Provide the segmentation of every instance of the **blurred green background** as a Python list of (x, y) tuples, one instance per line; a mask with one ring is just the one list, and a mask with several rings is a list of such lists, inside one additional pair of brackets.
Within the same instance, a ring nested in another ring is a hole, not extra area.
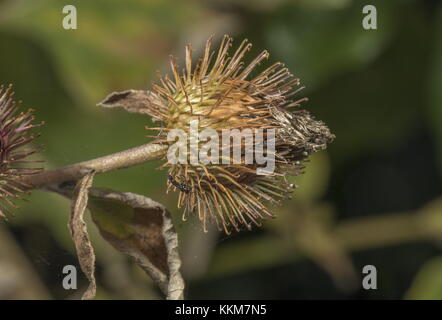
[[(329, 125), (337, 137), (327, 151), (314, 155), (307, 167), (305, 175), (294, 180), (300, 186), (294, 199), (275, 209), (278, 218), (266, 223), (262, 229), (226, 236), (213, 231), (204, 235), (197, 221), (182, 222), (176, 206), (176, 194), (165, 194), (166, 173), (155, 169), (160, 163), (152, 163), (98, 176), (95, 185), (143, 194), (166, 205), (173, 214), (180, 239), (187, 298), (218, 299), (442, 299), (442, 8), (440, 1), (394, 0), (389, 1), (315, 0), (191, 0), (93, 0), (0, 0), (0, 82), (14, 84), (17, 97), (28, 107), (35, 109), (39, 120), (46, 120), (40, 141), (45, 147), (46, 169), (97, 157), (146, 143), (144, 125), (152, 124), (147, 117), (118, 110), (102, 110), (95, 105), (112, 91), (148, 88), (157, 71), (168, 72), (167, 58), (171, 53), (183, 61), (185, 44), (192, 43), (197, 57), (205, 40), (212, 33), (219, 39), (225, 32), (235, 37), (237, 46), (244, 37), (254, 44), (249, 59), (265, 48), (271, 52), (270, 62), (283, 61), (307, 88), (303, 92), (310, 100), (303, 106)], [(69, 202), (57, 195), (36, 190), (8, 222), (0, 222), (0, 298), (78, 298), (88, 284), (81, 274), (79, 293), (62, 289), (62, 267), (67, 264), (78, 265), (67, 227)], [(99, 235), (94, 225), (89, 226), (97, 255), (98, 299), (158, 299), (161, 295), (149, 278), (130, 260), (110, 247)], [(364, 290), (361, 286), (364, 265), (375, 265), (378, 272), (378, 290)], [(378, 13), (378, 30), (364, 30), (362, 9), (365, 4), (375, 5)], [(64, 30), (62, 7), (75, 4), (78, 14), (78, 30)]]

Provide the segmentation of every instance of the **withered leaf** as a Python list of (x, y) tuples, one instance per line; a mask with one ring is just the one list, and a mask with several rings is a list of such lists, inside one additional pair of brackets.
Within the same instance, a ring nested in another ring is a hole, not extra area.
[(124, 91), (111, 93), (102, 101), (96, 105), (107, 108), (111, 108), (122, 107), (126, 110), (130, 112), (136, 113), (145, 114), (149, 115), (149, 107), (153, 103), (157, 102), (158, 98), (155, 94), (150, 91), (144, 90), (135, 90), (132, 89)]
[(89, 206), (93, 219), (103, 237), (116, 249), (132, 257), (141, 268), (157, 283), (168, 299), (173, 300), (183, 299), (184, 283), (180, 272), (181, 262), (178, 251), (178, 238), (173, 226), (169, 213), (164, 206), (144, 196), (127, 192), (116, 192), (111, 190), (98, 188), (91, 188)]
[(95, 268), (95, 257), (94, 250), (91, 244), (84, 219), (84, 214), (88, 201), (88, 193), (93, 181), (94, 175), (94, 171), (90, 171), (82, 178), (78, 181), (72, 195), (72, 201), (70, 217), (68, 226), (73, 240), (74, 242), (81, 269), (89, 280), (89, 286), (85, 293), (83, 294), (82, 299), (90, 299), (94, 298), (96, 293)]

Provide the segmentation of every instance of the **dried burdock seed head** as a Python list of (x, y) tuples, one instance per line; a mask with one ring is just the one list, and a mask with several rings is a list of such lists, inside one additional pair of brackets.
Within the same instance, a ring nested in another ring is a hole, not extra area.
[(29, 156), (37, 152), (37, 148), (26, 148), (27, 145), (37, 137), (29, 133), (31, 129), (42, 125), (42, 123), (38, 124), (33, 124), (34, 117), (31, 110), (24, 112), (18, 112), (19, 104), (14, 101), (14, 96), (11, 85), (6, 88), (0, 85), (0, 216), (4, 217), (10, 211), (11, 207), (16, 207), (15, 200), (21, 198), (28, 188), (30, 187), (21, 181), (22, 176), (35, 174), (42, 169), (33, 167), (34, 161), (28, 160)]
[[(246, 66), (242, 60), (252, 45), (245, 39), (231, 55), (232, 38), (225, 35), (217, 52), (212, 52), (212, 37), (207, 41), (202, 57), (194, 67), (191, 46), (186, 46), (185, 69), (181, 74), (172, 56), (170, 62), (173, 78), (166, 76), (153, 85), (154, 91), (147, 95), (148, 102), (146, 112), (163, 125), (158, 128), (149, 128), (160, 132), (155, 136), (157, 143), (175, 144), (167, 135), (175, 129), (182, 130), (188, 137), (192, 135), (192, 123), (197, 121), (199, 133), (209, 128), (219, 139), (219, 147), (211, 150), (211, 163), (191, 161), (192, 155), (203, 147), (205, 142), (189, 140), (185, 147), (184, 161), (177, 163), (170, 160), (170, 153), (164, 166), (169, 169), (168, 189), (180, 190), (178, 207), (184, 207), (184, 220), (189, 213), (196, 212), (205, 230), (207, 221), (215, 221), (219, 228), (228, 233), (232, 230), (239, 231), (243, 225), (249, 229), (252, 224), (261, 225), (261, 220), (274, 216), (268, 208), (268, 204), (276, 204), (289, 197), (294, 187), (286, 181), (286, 175), (297, 175), (302, 172), (304, 160), (312, 153), (324, 149), (334, 138), (325, 124), (316, 120), (305, 110), (290, 109), (299, 107), (306, 98), (293, 98), (301, 89), (299, 79), (293, 77), (281, 62), (276, 63), (252, 77), (252, 73), (260, 63), (268, 58), (268, 52), (264, 51)], [(229, 131), (238, 137), (236, 128), (245, 138), (227, 145), (221, 144), (223, 133)], [(264, 175), (258, 171), (265, 166), (257, 160), (260, 156), (274, 159), (274, 167)], [(251, 153), (255, 154), (251, 163), (247, 157)], [(263, 138), (263, 143), (257, 139), (259, 132)], [(232, 151), (227, 156), (222, 151)], [(235, 158), (235, 147), (238, 151)]]

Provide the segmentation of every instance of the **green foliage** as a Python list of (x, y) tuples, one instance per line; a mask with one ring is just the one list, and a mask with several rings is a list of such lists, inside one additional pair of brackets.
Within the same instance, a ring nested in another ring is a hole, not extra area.
[(417, 300), (442, 300), (442, 259), (440, 256), (429, 261), (422, 266), (413, 283), (411, 287), (408, 291), (405, 297), (406, 299)]
[[(254, 44), (253, 53), (266, 49), (271, 53), (270, 62), (283, 61), (307, 88), (303, 94), (310, 98), (306, 108), (326, 122), (337, 137), (328, 152), (315, 155), (306, 168), (306, 174), (291, 181), (300, 187), (284, 207), (275, 209), (277, 220), (267, 222), (262, 230), (251, 234), (246, 232), (221, 241), (215, 236), (203, 235), (194, 221), (184, 223), (180, 219), (181, 211), (175, 208), (176, 195), (165, 195), (166, 174), (155, 169), (160, 163), (153, 163), (96, 176), (97, 186), (143, 194), (165, 205), (171, 212), (182, 243), (184, 270), (195, 269), (195, 281), (190, 283), (190, 293), (201, 291), (202, 297), (211, 292), (219, 298), (229, 298), (234, 290), (241, 298), (249, 297), (249, 284), (259, 285), (264, 278), (272, 278), (278, 267), (293, 268), (290, 276), (259, 291), (266, 297), (267, 289), (293, 282), (301, 283), (299, 292), (285, 293), (285, 297), (302, 296), (304, 271), (310, 287), (319, 292), (312, 297), (321, 298), (324, 282), (301, 267), (301, 260), (306, 257), (317, 264), (342, 288), (360, 273), (359, 265), (371, 262), (364, 254), (372, 257), (390, 248), (392, 244), (425, 242), (433, 255), (440, 255), (437, 236), (441, 207), (438, 202), (430, 221), (427, 215), (414, 220), (420, 206), (440, 195), (440, 176), (431, 192), (426, 183), (412, 186), (416, 201), (406, 209), (413, 219), (388, 219), (395, 211), (370, 212), (381, 217), (365, 217), (361, 222), (343, 219), (357, 217), (356, 212), (345, 212), (352, 190), (337, 188), (338, 184), (354, 178), (352, 169), (371, 157), (387, 157), (419, 129), (429, 134), (429, 145), (439, 154), (438, 165), (442, 169), (442, 9), (433, 10), (427, 2), (415, 0), (371, 1), (378, 9), (378, 31), (364, 31), (361, 26), (363, 1), (338, 0), (298, 1), (258, 1), (104, 0), (82, 1), (0, 0), (0, 82), (14, 84), (17, 98), (23, 100), (26, 107), (36, 109), (37, 120), (46, 120), (40, 141), (45, 147), (46, 169), (64, 165), (127, 149), (147, 142), (145, 125), (153, 125), (148, 117), (117, 110), (103, 110), (94, 106), (110, 92), (129, 88), (147, 89), (157, 70), (166, 71), (168, 54), (173, 53), (183, 61), (185, 43), (192, 42), (198, 56), (198, 49), (209, 34), (214, 32), (218, 39), (226, 32), (238, 39), (247, 38)], [(73, 247), (66, 227), (69, 204), (63, 197), (37, 190), (8, 223), (16, 232), (23, 249), (33, 262), (31, 240), (20, 234), (21, 230), (32, 239), (42, 237), (37, 228), (43, 228), (48, 244), (45, 250), (73, 257)], [(129, 207), (113, 200), (94, 199), (93, 217), (101, 229), (114, 234), (127, 236), (131, 231), (127, 227), (134, 214)], [(92, 234), (102, 279), (116, 265), (121, 266), (120, 280), (135, 278), (129, 287), (138, 289), (137, 294), (151, 297), (149, 283), (123, 260), (114, 259), (105, 242)], [(435, 257), (423, 266), (405, 297), (411, 299), (441, 299), (441, 260)], [(379, 290), (380, 298), (402, 298), (417, 269), (390, 261), (395, 270), (412, 270), (396, 284), (397, 290)], [(63, 4), (76, 4), (79, 13), (78, 30), (64, 30), (61, 26)], [(101, 297), (118, 298), (122, 290), (109, 284), (102, 287)], [(434, 165), (434, 159), (424, 155), (425, 168), (407, 167), (407, 171), (420, 175), (421, 170)], [(51, 293), (57, 298), (65, 296), (57, 291), (58, 281), (45, 279)], [(412, 154), (405, 153), (404, 157), (391, 165), (395, 167), (403, 165)], [(388, 184), (388, 178), (380, 175), (375, 177), (379, 186)], [(424, 232), (415, 232), (415, 221), (425, 224)], [(58, 271), (65, 262), (61, 256), (60, 261), (50, 261)], [(408, 259), (420, 256), (410, 248)], [(360, 201), (361, 212), (371, 204)], [(396, 184), (398, 190), (391, 190), (391, 194), (400, 194), (400, 185)], [(252, 272), (261, 272), (257, 278), (248, 277)], [(341, 291), (335, 290), (332, 297), (341, 297)], [(247, 284), (236, 290), (235, 282)], [(41, 273), (47, 266), (38, 266)]]

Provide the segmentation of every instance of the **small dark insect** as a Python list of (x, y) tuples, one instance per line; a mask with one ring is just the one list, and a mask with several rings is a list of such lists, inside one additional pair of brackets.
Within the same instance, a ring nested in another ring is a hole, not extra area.
[(68, 180), (70, 181), (65, 181), (59, 184), (58, 187), (61, 189), (73, 189), (75, 187), (76, 183), (76, 181), (72, 180)]
[(171, 175), (169, 173), (168, 177), (169, 181), (177, 188), (181, 191), (185, 193), (190, 193), (191, 189), (191, 187), (190, 187), (184, 183), (179, 182), (175, 180), (175, 178)]

